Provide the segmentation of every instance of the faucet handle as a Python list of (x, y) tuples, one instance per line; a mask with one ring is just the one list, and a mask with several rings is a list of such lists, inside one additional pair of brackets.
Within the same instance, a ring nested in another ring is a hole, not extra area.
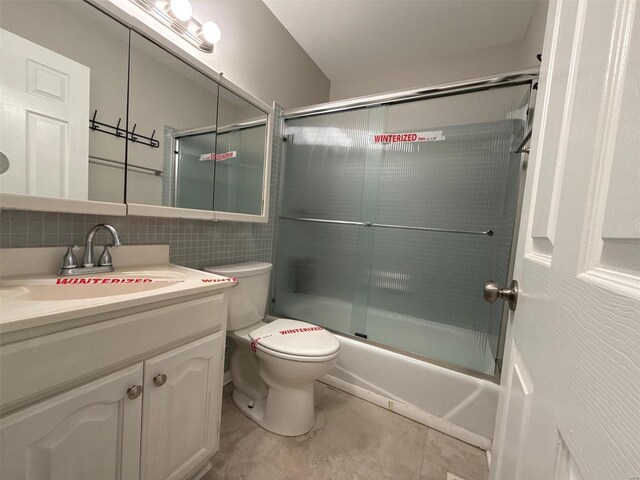
[(104, 249), (99, 258), (98, 265), (101, 266), (111, 266), (112, 264), (112, 259), (111, 254), (109, 250), (109, 245), (104, 245)]
[(67, 249), (66, 253), (63, 258), (62, 267), (63, 269), (68, 268), (78, 268), (78, 262), (77, 258), (74, 253), (74, 252), (78, 250), (78, 245), (69, 245)]

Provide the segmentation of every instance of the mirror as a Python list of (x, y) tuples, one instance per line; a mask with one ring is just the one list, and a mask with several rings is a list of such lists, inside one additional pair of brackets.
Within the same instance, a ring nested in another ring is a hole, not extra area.
[(35, 196), (123, 203), (125, 176), (125, 131), (127, 108), (128, 46), (129, 29), (87, 3), (80, 1), (50, 1), (2, 1), (0, 21), (0, 102), (2, 129), (0, 148), (4, 160), (0, 176), (0, 193), (25, 194)]
[(216, 82), (137, 33), (132, 32), (131, 49), (129, 124), (135, 126), (136, 132), (148, 132), (158, 141), (155, 146), (129, 140), (127, 176), (127, 203), (173, 207), (213, 211), (214, 165), (208, 158), (215, 155), (217, 110), (218, 106), (218, 86)]
[(220, 87), (218, 118), (219, 127), (217, 132), (216, 147), (214, 200), (214, 209), (219, 212), (226, 212), (260, 216), (263, 212), (263, 191), (265, 187), (265, 154), (268, 117), (266, 113), (226, 88)]
[[(243, 92), (219, 86), (220, 79), (213, 73), (209, 76), (83, 0), (53, 0), (43, 1), (7, 0), (2, 2), (0, 62), (0, 105), (2, 128), (0, 139), (0, 193), (129, 204), (129, 213), (214, 219), (214, 211), (223, 213), (221, 220), (266, 221), (265, 199), (268, 193), (268, 107), (245, 100)], [(194, 211), (188, 214), (154, 207), (175, 207)], [(95, 205), (87, 207), (87, 213), (94, 213)]]

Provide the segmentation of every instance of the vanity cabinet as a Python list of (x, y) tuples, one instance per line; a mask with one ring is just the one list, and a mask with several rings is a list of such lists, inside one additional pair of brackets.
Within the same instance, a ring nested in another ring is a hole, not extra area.
[(218, 450), (224, 349), (224, 332), (219, 332), (170, 351), (35, 405), (3, 419), (0, 424), (0, 436), (3, 440), (0, 471), (0, 479), (126, 479), (166, 480), (183, 479)]
[(12, 342), (7, 337), (1, 349), (0, 387), (5, 391), (2, 407), (9, 410), (0, 421), (0, 478), (9, 480), (36, 479), (61, 479), (186, 480), (195, 475), (218, 449), (224, 361), (224, 348), (227, 302), (225, 295), (218, 293), (175, 299), (169, 304), (148, 306), (114, 313), (112, 318), (95, 321), (91, 316), (80, 320), (86, 324)]
[(9, 416), (1, 421), (0, 434), (2, 439), (0, 477), (7, 480), (34, 479), (137, 479), (139, 474), (140, 426), (142, 411), (142, 397), (128, 398), (127, 391), (133, 385), (141, 385), (144, 367), (141, 363), (72, 390)]
[(221, 402), (221, 392), (224, 356), (224, 335), (219, 333), (170, 351), (146, 361), (144, 367), (144, 387), (143, 402), (141, 480), (171, 480), (184, 478), (185, 474), (202, 464), (218, 449)]

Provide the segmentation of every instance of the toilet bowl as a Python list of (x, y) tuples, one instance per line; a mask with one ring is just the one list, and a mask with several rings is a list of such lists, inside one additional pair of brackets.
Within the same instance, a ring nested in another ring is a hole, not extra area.
[(340, 343), (335, 336), (321, 327), (297, 320), (278, 318), (269, 323), (265, 322), (266, 305), (271, 264), (258, 262), (204, 268), (209, 272), (237, 278), (238, 285), (229, 290), (229, 305), (227, 335), (235, 341), (237, 347), (232, 353), (230, 367), (234, 389), (233, 400), (236, 406), (251, 419), (264, 428), (278, 434), (290, 436), (303, 435), (313, 427), (315, 420), (314, 395), (314, 381), (328, 373), (333, 368), (339, 354)]

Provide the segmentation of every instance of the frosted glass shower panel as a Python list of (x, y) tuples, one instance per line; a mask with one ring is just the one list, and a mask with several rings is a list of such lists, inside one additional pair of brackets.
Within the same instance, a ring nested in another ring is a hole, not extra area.
[(529, 84), (286, 120), (285, 132), (288, 136), (278, 246), (275, 313), (319, 324), (467, 370), (494, 375), (503, 315), (502, 303), (489, 304), (483, 301), (483, 285), (490, 280), (507, 285), (519, 187), (522, 156), (513, 152), (524, 137), (530, 89)]
[[(518, 190), (508, 186), (517, 186), (520, 156), (512, 154), (523, 135), (529, 87), (524, 85), (385, 107), (385, 132), (431, 131), (438, 140), (427, 142), (386, 144), (381, 146), (381, 160), (376, 166), (373, 215), (369, 221), (374, 224), (365, 333), (370, 339), (480, 372), (493, 374), (503, 305), (483, 302), (483, 284), (490, 279), (507, 285), (508, 266)], [(374, 225), (389, 225), (383, 228)]]
[(287, 158), (284, 175), (286, 186), (283, 191), (282, 213), (287, 216), (345, 220), (360, 220), (363, 186), (369, 145), (369, 112), (365, 109), (346, 112), (296, 119), (287, 122), (287, 140), (286, 144)]
[[(420, 131), (436, 132), (440, 135), (436, 141), (409, 143), (399, 143), (380, 145), (382, 160), (378, 165), (379, 184), (374, 188), (377, 200), (374, 209), (376, 223), (478, 231), (494, 228), (499, 223), (505, 203), (505, 190), (510, 157), (516, 137), (521, 138), (526, 113), (529, 85), (524, 85), (414, 102), (392, 105), (384, 108), (384, 133), (398, 133)], [(521, 159), (518, 155), (512, 160), (517, 163)]]
[(217, 152), (218, 159), (215, 165), (215, 209), (219, 211), (240, 213), (245, 214), (260, 215), (262, 210), (262, 186), (264, 174), (264, 157), (266, 126), (266, 121), (261, 124), (248, 127), (241, 126), (233, 127), (229, 130), (220, 130), (217, 141)]
[(351, 226), (335, 224), (325, 224), (280, 220), (279, 237), (276, 270), (275, 310), (280, 314), (289, 318), (301, 319), (339, 331), (351, 332), (352, 310), (356, 290), (366, 288), (363, 284), (357, 264), (360, 230)]
[(175, 164), (175, 200), (173, 205), (177, 207), (206, 210), (213, 210), (213, 197), (212, 193), (214, 183), (212, 161), (202, 161), (202, 156), (206, 157), (215, 151), (216, 139), (216, 132), (206, 132), (175, 138), (176, 159)]

